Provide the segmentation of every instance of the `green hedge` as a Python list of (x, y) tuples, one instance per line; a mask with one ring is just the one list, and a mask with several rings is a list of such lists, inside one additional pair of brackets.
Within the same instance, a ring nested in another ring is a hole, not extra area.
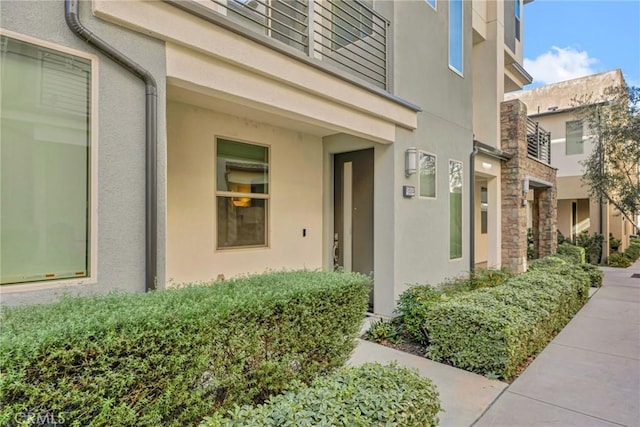
[(293, 381), (307, 382), (344, 364), (351, 352), (367, 305), (369, 279), (363, 275), (327, 272), (296, 271), (270, 273), (201, 286), (142, 294), (115, 294), (85, 298), (69, 298), (51, 305), (6, 309), (3, 314), (0, 342), (0, 402), (0, 424), (7, 424), (29, 412), (63, 414), (66, 425), (187, 425), (199, 422), (204, 416), (239, 405), (261, 403), (272, 395), (287, 390)]
[(512, 377), (518, 367), (530, 356), (540, 351), (583, 305), (588, 297), (589, 277), (580, 267), (556, 258), (535, 263), (533, 270), (514, 277), (495, 287), (452, 296), (449, 300), (433, 304), (426, 313), (424, 327), (428, 334), (429, 342), (426, 355), (434, 360), (448, 363), (457, 367), (490, 376)]
[(591, 287), (595, 287), (597, 288), (602, 286), (604, 274), (597, 266), (590, 264), (581, 264), (580, 267), (589, 277)]
[(559, 245), (557, 250), (558, 254), (564, 255), (571, 259), (573, 263), (578, 264), (584, 264), (586, 261), (586, 253), (585, 248), (567, 243), (563, 243)]
[(631, 266), (633, 262), (632, 261), (632, 260), (620, 253), (614, 253), (609, 256), (608, 262), (609, 266), (614, 267), (626, 268)]
[(348, 426), (359, 427), (382, 426), (425, 427), (438, 425), (437, 414), (441, 409), (437, 391), (431, 380), (419, 376), (417, 372), (393, 365), (366, 364), (355, 368), (344, 368), (331, 375), (317, 378), (309, 387), (303, 387), (271, 398), (263, 405), (256, 407), (249, 406), (237, 407), (227, 413), (225, 418), (219, 415), (208, 419), (203, 425), (207, 427), (230, 426), (268, 427), (277, 426)]
[(640, 240), (633, 238), (632, 237), (629, 247), (625, 250), (624, 255), (632, 261), (632, 263), (636, 261), (640, 256)]
[(414, 285), (401, 294), (398, 303), (397, 312), (401, 315), (407, 331), (412, 335), (415, 340), (425, 345), (428, 343), (424, 328), (425, 317), (431, 306), (436, 303), (448, 300), (450, 296), (478, 289), (493, 287), (503, 283), (513, 275), (507, 269), (482, 269), (463, 277), (450, 279), (437, 286), (425, 285)]

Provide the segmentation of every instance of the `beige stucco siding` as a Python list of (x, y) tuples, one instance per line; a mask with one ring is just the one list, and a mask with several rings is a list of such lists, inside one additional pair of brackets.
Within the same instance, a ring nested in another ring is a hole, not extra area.
[(568, 176), (558, 177), (557, 181), (558, 187), (558, 199), (581, 199), (589, 197), (589, 190), (584, 184), (582, 180), (582, 175), (578, 176)]
[[(297, 268), (322, 268), (322, 142), (320, 138), (176, 102), (169, 102), (167, 108), (168, 146), (168, 191), (167, 274), (170, 284), (215, 279), (220, 273), (227, 277), (243, 273), (262, 272), (268, 269)], [(270, 186), (268, 247), (216, 250), (215, 140), (217, 136), (265, 145), (270, 147)], [(306, 228), (306, 237), (302, 236)]]

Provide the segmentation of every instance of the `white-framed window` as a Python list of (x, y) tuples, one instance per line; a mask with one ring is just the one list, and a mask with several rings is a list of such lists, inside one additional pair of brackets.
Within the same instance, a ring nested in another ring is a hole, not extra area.
[(437, 0), (425, 0), (429, 5), (435, 9), (436, 9), (437, 4)]
[(450, 225), (450, 259), (457, 259), (462, 257), (462, 222), (463, 216), (462, 212), (463, 202), (463, 163), (455, 160), (449, 160), (449, 177)]
[(449, 65), (451, 69), (463, 76), (463, 0), (449, 0)]
[(425, 198), (436, 198), (436, 173), (437, 169), (436, 167), (437, 161), (435, 155), (424, 151), (419, 151), (419, 196)]
[(243, 142), (219, 137), (216, 141), (216, 195), (217, 225), (217, 249), (223, 249), (249, 247), (264, 247), (268, 245), (269, 181), (269, 147), (252, 143)]
[(566, 149), (566, 155), (584, 154), (583, 129), (583, 123), (579, 119), (574, 121), (566, 121), (566, 137), (565, 141)]
[(8, 31), (2, 30), (0, 34), (0, 92), (0, 285), (23, 285), (27, 283), (45, 282), (47, 286), (58, 283), (80, 283), (96, 280), (97, 241), (96, 186), (97, 168), (96, 132), (97, 126), (97, 57), (92, 55)]

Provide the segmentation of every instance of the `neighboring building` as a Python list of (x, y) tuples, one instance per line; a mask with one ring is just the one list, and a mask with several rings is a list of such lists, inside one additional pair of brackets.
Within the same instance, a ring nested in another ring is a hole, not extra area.
[(599, 143), (597, 137), (590, 134), (589, 126), (583, 123), (576, 114), (576, 105), (579, 100), (589, 97), (595, 108), (607, 102), (606, 88), (625, 85), (621, 69), (606, 72), (544, 86), (508, 95), (507, 99), (518, 99), (527, 105), (530, 119), (551, 132), (551, 164), (558, 169), (558, 229), (566, 238), (572, 238), (584, 231), (590, 234), (601, 233), (605, 238), (605, 247), (608, 247), (609, 233), (621, 241), (622, 251), (629, 245), (629, 236), (633, 233), (633, 224), (627, 220), (609, 202), (590, 197), (588, 187), (582, 182), (583, 170), (582, 163), (592, 152), (594, 146)]
[[(503, 148), (511, 143), (500, 129), (510, 124), (500, 117), (503, 92), (520, 88), (531, 80), (522, 68), (522, 5), (521, 1), (319, 1), (237, 0), (93, 1), (80, 4), (80, 22), (114, 49), (109, 55), (78, 37), (65, 25), (64, 2), (3, 1), (0, 5), (2, 40), (2, 240), (0, 266), (2, 301), (7, 304), (49, 301), (62, 292), (82, 293), (149, 289), (283, 268), (331, 269), (337, 266), (373, 275), (372, 311), (391, 315), (398, 295), (412, 283), (435, 283), (471, 270), (472, 259), (496, 266), (507, 264), (522, 270), (521, 245), (507, 252), (501, 243), (505, 223), (501, 216), (502, 206), (520, 211), (522, 162)], [(117, 51), (132, 59), (131, 72), (112, 60)], [(506, 169), (515, 177), (514, 187), (506, 191), (501, 182)], [(473, 181), (478, 209), (470, 210)], [(68, 1), (70, 23), (74, 20), (75, 1)], [(477, 230), (476, 247), (471, 249), (473, 225)], [(522, 226), (517, 233), (508, 232), (510, 239), (521, 238)], [(525, 119), (515, 112), (515, 127)]]

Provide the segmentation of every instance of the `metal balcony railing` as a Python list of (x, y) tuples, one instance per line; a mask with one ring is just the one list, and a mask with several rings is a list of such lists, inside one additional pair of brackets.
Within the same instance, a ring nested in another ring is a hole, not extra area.
[(527, 118), (527, 154), (547, 164), (551, 164), (551, 133), (543, 129), (540, 125), (529, 118)]
[[(382, 89), (387, 89), (387, 30), (389, 22), (362, 0), (209, 0), (212, 10), (247, 29), (267, 36), (302, 52), (311, 57), (322, 61), (357, 76)], [(203, 0), (187, 0), (202, 5)]]

